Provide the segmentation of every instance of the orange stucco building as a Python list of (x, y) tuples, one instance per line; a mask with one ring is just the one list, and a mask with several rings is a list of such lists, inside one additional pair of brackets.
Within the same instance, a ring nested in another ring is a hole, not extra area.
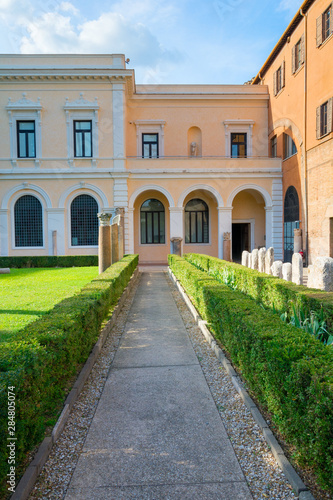
[(294, 227), (298, 226), (302, 228), (303, 246), (309, 264), (318, 256), (333, 256), (333, 140), (332, 117), (333, 83), (333, 35), (332, 2), (325, 0), (308, 0), (303, 3), (274, 49), (254, 79), (253, 84), (267, 85), (270, 96), (268, 121), (270, 148), (270, 155), (282, 158), (284, 213), (284, 239), (285, 259), (292, 244), (290, 236)]
[(332, 255), (333, 209), (332, 170), (332, 20), (332, 5), (319, 0), (305, 2), (252, 83), (245, 85), (136, 85), (134, 71), (126, 66), (124, 55), (1, 55), (0, 61), (0, 255), (49, 255), (93, 254), (98, 252), (98, 213), (124, 208), (125, 220), (125, 252), (140, 254), (140, 262), (165, 262), (176, 238), (181, 239), (182, 252), (193, 251), (223, 257), (223, 240), (231, 234), (233, 259), (239, 261), (243, 250), (273, 246), (276, 259), (290, 259), (293, 228), (300, 225), (303, 231), (304, 246), (310, 259), (317, 255)]

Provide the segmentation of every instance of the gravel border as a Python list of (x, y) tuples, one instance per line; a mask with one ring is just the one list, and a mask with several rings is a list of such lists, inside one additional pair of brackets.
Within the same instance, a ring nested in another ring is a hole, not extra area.
[(177, 279), (169, 268), (168, 273), (173, 288), (172, 292), (176, 303), (180, 311), (191, 341), (200, 363), (215, 402), (251, 491), (255, 499), (267, 498), (272, 499), (298, 498), (302, 500), (314, 500), (313, 496), (296, 472), (284, 454), (282, 449), (259, 410), (245, 389), (242, 382), (207, 327), (195, 308)]

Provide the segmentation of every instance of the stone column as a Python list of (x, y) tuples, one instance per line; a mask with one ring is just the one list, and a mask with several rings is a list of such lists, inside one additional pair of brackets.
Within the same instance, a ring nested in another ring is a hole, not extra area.
[(223, 259), (227, 261), (231, 261), (231, 233), (229, 232), (224, 232), (223, 235)]
[(279, 278), (282, 278), (282, 265), (283, 265), (282, 261), (275, 261), (271, 267), (272, 275)]
[(98, 217), (100, 221), (99, 232), (98, 258), (99, 268), (99, 272), (100, 274), (106, 270), (111, 264), (111, 232), (110, 221), (112, 214), (110, 213), (97, 213)]
[(302, 230), (299, 228), (295, 228), (294, 231), (294, 253), (299, 253), (302, 248)]
[(119, 260), (123, 259), (124, 253), (124, 219), (125, 209), (121, 207), (117, 207), (116, 210), (116, 215), (119, 216), (118, 229), (118, 242), (119, 256)]
[(113, 264), (119, 261), (119, 245), (118, 236), (119, 230), (118, 221), (115, 222), (115, 223), (111, 225), (111, 260), (112, 264)]
[(251, 254), (251, 268), (254, 270), (258, 270), (258, 249), (254, 249)]
[[(232, 208), (228, 207), (218, 207), (218, 258), (226, 260), (224, 256), (223, 249), (224, 244), (223, 235), (226, 231), (231, 234), (232, 230)], [(230, 253), (230, 259), (231, 257), (231, 251)]]
[(311, 279), (309, 279), (308, 286), (326, 291), (331, 292), (333, 291), (333, 259), (329, 257), (319, 257), (315, 259), (314, 264), (311, 268)]
[(258, 271), (264, 273), (265, 271), (265, 259), (266, 249), (267, 248), (263, 247), (259, 249), (258, 254)]
[(247, 251), (243, 251), (242, 254), (242, 260), (241, 262), (243, 266), (248, 267), (249, 257), (249, 252)]
[(57, 232), (58, 231), (54, 230), (52, 232), (52, 244), (53, 250), (52, 255), (56, 256), (57, 254)]
[(287, 281), (292, 281), (292, 264), (290, 263), (283, 263), (282, 268), (282, 278)]
[(302, 256), (298, 253), (294, 253), (292, 257), (292, 282), (298, 285), (302, 285), (303, 283), (303, 263)]
[(271, 269), (272, 264), (273, 266), (274, 258), (274, 249), (271, 247), (267, 249), (265, 257), (265, 273), (268, 274), (272, 274)]

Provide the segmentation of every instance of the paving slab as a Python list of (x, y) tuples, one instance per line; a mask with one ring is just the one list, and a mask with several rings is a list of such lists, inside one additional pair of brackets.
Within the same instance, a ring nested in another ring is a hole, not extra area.
[(210, 392), (163, 273), (143, 273), (141, 281), (129, 315), (126, 329), (110, 370), (102, 395), (66, 495), (65, 499), (119, 499), (208, 498), (248, 499), (252, 497)]

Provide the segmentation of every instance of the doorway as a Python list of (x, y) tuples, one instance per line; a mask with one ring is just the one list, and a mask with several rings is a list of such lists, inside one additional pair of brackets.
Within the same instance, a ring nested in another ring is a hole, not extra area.
[(232, 259), (234, 262), (241, 263), (242, 253), (244, 251), (250, 251), (250, 244), (249, 246), (250, 238), (250, 223), (232, 223)]

